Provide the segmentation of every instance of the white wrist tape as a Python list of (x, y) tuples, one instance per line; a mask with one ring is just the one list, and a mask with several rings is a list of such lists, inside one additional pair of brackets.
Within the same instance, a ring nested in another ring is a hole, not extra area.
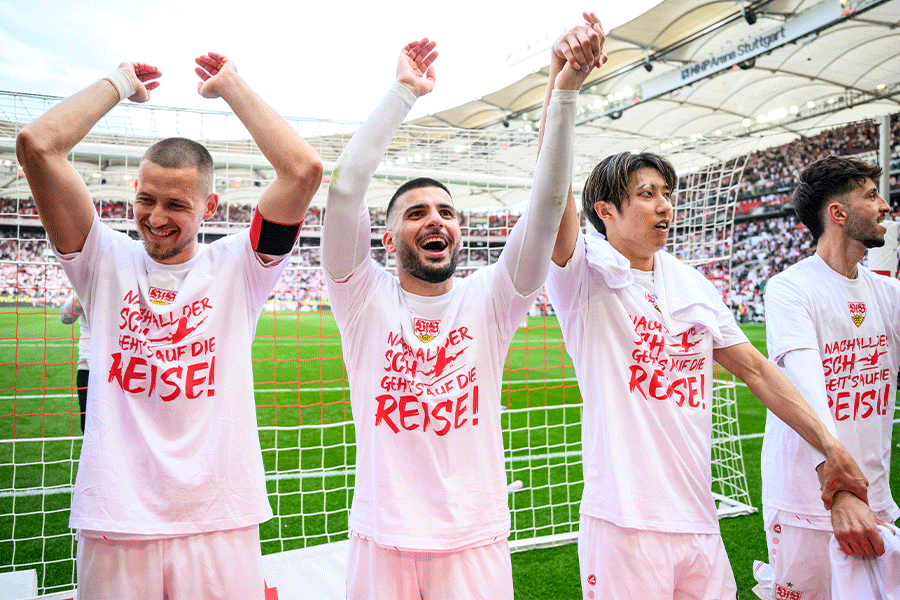
[(110, 81), (116, 89), (119, 95), (119, 101), (123, 100), (135, 94), (136, 88), (130, 75), (125, 69), (119, 68), (107, 75), (104, 79)]

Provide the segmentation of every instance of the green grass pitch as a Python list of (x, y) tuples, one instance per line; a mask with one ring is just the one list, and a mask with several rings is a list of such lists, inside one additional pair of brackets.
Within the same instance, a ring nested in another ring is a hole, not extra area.
[[(339, 425), (350, 419), (349, 393), (342, 364), (340, 339), (332, 317), (327, 314), (267, 313), (261, 317), (254, 346), (254, 366), (260, 434), (267, 469), (295, 475), (313, 469), (341, 469), (353, 464), (353, 455), (342, 444), (353, 441), (353, 428)], [(21, 309), (0, 309), (0, 440), (42, 439), (78, 435), (77, 399), (72, 395), (75, 329), (60, 323), (56, 313)], [(553, 450), (580, 448), (577, 407), (545, 413), (507, 415), (513, 430), (504, 440), (516, 458), (532, 452), (547, 452), (544, 468), (528, 468), (528, 461), (513, 462), (510, 478), (524, 480), (526, 488), (543, 491), (510, 496), (514, 518), (526, 537), (560, 532), (550, 527), (549, 510), (563, 511), (577, 519), (581, 467)], [(65, 493), (26, 496), (0, 493), (0, 541), (15, 533), (16, 542), (0, 542), (0, 571), (42, 560), (50, 566), (38, 572), (41, 586), (61, 590), (72, 580), (71, 536), (67, 526), (69, 495)], [(329, 512), (348, 504), (353, 474), (330, 477), (289, 477), (268, 481), (277, 517), (261, 527), (265, 553), (344, 538), (346, 516)], [(529, 318), (528, 328), (519, 330), (508, 358), (502, 402), (509, 408), (578, 404), (579, 396), (555, 318)], [(551, 548), (514, 553), (512, 561), (517, 599), (572, 599), (581, 597), (575, 543)], [(71, 485), (70, 456), (77, 456), (80, 446), (77, 439), (58, 448), (40, 441), (0, 445), (0, 490)], [(752, 560), (767, 557), (760, 513), (721, 520), (722, 534), (736, 575), (740, 598), (753, 598)], [(741, 435), (752, 436), (743, 440), (743, 452), (752, 505), (760, 507), (759, 455), (765, 418), (765, 409), (741, 386), (738, 398)], [(891, 486), (895, 497), (900, 497), (900, 452), (893, 451)], [(753, 324), (744, 328), (753, 343), (765, 352), (764, 327)], [(548, 418), (557, 420), (547, 433), (535, 434), (524, 427)], [(567, 500), (555, 508), (541, 508), (560, 499)], [(894, 443), (900, 442), (900, 426), (895, 425)], [(297, 429), (300, 425), (324, 425), (328, 427)], [(563, 485), (546, 486), (547, 481), (565, 481)]]

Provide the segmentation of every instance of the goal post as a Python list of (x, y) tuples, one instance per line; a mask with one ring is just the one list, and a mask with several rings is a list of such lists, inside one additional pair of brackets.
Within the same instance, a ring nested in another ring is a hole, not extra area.
[[(0, 267), (4, 283), (0, 299), (0, 571), (36, 568), (42, 593), (71, 589), (75, 582), (74, 537), (66, 524), (81, 444), (79, 406), (74, 389), (79, 326), (61, 324), (57, 311), (72, 290), (48, 247), (28, 186), (14, 158), (15, 135), (21, 127), (50, 108), (56, 99), (0, 92)], [(321, 220), (330, 171), (358, 123), (288, 119), (324, 159), (327, 179), (316, 195), (285, 274), (276, 287), (260, 319), (253, 354), (257, 416), (268, 490), (275, 517), (260, 527), (263, 552), (269, 554), (345, 539), (355, 474), (355, 436), (338, 331), (331, 313), (321, 271)], [(576, 539), (582, 488), (581, 403), (574, 372), (552, 309), (543, 292), (514, 338), (504, 370), (502, 424), (512, 523), (511, 548), (524, 549)], [(394, 139), (367, 195), (373, 222), (373, 257), (391, 270), (393, 262), (380, 247), (385, 205), (395, 187), (408, 178), (427, 175), (447, 184), (461, 213), (463, 236), (459, 273), (465, 275), (495, 262), (529, 195), (536, 154), (537, 131), (504, 129), (478, 130), (404, 126)], [(141, 153), (162, 135), (182, 135), (205, 143), (215, 158), (219, 210), (200, 230), (204, 242), (248, 226), (254, 204), (274, 173), (232, 114), (123, 104), (112, 110), (72, 152), (70, 159), (87, 184), (104, 223), (134, 235), (130, 202)], [(574, 186), (577, 192), (595, 163), (611, 152), (647, 147), (672, 159), (681, 177), (670, 251), (703, 271), (725, 293), (729, 282), (731, 233), (737, 189), (746, 140), (649, 140), (578, 129)], [(716, 379), (713, 445), (714, 490), (721, 516), (751, 511), (738, 431), (734, 383), (723, 376)]]

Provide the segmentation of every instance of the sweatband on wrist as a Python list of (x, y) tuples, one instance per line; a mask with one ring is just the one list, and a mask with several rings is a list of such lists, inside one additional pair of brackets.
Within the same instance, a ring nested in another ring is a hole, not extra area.
[(251, 246), (255, 252), (268, 255), (284, 255), (290, 253), (299, 236), (302, 222), (294, 224), (282, 224), (265, 219), (256, 207), (251, 223), (250, 234)]
[(124, 68), (119, 68), (107, 75), (104, 79), (108, 80), (116, 89), (119, 95), (119, 100), (121, 101), (134, 95), (137, 90), (129, 73)]

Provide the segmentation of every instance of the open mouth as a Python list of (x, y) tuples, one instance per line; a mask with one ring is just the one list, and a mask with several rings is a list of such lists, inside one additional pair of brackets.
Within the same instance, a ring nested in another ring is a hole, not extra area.
[(661, 221), (654, 227), (658, 230), (664, 232), (668, 232), (670, 224), (668, 220), (664, 221)]
[(164, 239), (176, 235), (176, 231), (173, 229), (157, 229), (149, 226), (145, 226), (147, 231), (153, 237), (159, 239)]
[(449, 241), (445, 235), (439, 234), (428, 234), (419, 240), (419, 246), (430, 255), (441, 255), (450, 246)]

